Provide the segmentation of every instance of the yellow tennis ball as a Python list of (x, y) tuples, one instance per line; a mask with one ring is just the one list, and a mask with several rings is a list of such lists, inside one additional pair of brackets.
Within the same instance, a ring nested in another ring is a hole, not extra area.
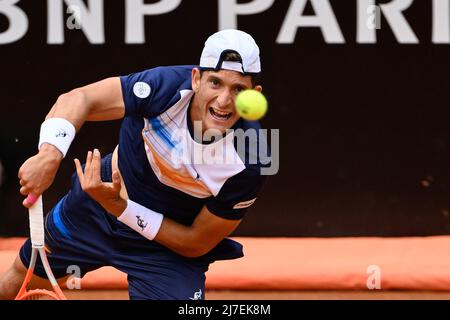
[(267, 100), (263, 94), (257, 91), (252, 89), (241, 91), (236, 98), (235, 104), (237, 111), (241, 117), (245, 119), (245, 120), (254, 121), (261, 119), (266, 113), (268, 108), (268, 104)]

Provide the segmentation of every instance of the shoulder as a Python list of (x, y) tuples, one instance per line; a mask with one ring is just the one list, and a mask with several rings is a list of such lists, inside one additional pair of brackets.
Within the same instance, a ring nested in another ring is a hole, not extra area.
[(144, 71), (144, 72), (153, 73), (155, 76), (172, 81), (183, 81), (191, 78), (191, 74), (192, 70), (195, 66), (191, 65), (181, 65), (177, 66), (161, 66), (149, 69)]
[(122, 89), (127, 115), (142, 115), (151, 117), (159, 114), (175, 103), (181, 98), (180, 91), (185, 90), (191, 90), (191, 75), (192, 69), (196, 66), (190, 65), (183, 66), (163, 66), (149, 69), (139, 72), (120, 77)]
[(166, 88), (176, 87), (185, 84), (190, 86), (191, 77), (191, 73), (194, 66), (162, 66), (144, 70), (140, 72), (134, 73), (121, 77), (122, 82), (129, 82), (129, 85), (133, 85), (139, 82), (143, 82), (157, 87), (160, 90)]
[(150, 75), (152, 83), (148, 85), (153, 85), (154, 94), (153, 101), (158, 104), (158, 101), (164, 105), (169, 104), (173, 101), (174, 102), (179, 100), (179, 92), (182, 90), (191, 90), (191, 73), (193, 66), (164, 66), (152, 69), (148, 71)]

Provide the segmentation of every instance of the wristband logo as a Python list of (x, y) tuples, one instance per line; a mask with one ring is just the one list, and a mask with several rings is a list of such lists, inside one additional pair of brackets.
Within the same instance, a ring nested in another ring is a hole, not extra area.
[[(147, 221), (146, 223), (143, 219), (141, 219), (139, 215), (136, 216), (137, 220), (137, 224), (141, 229), (141, 231), (145, 231), (144, 230), (148, 224), (148, 223)], [(144, 225), (144, 221), (145, 223)]]
[(57, 138), (60, 137), (66, 138), (64, 137), (68, 136), (67, 132), (63, 130), (60, 130), (56, 135)]

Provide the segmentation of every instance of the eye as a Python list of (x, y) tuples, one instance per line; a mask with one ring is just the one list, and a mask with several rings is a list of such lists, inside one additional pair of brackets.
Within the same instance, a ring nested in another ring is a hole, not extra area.
[(235, 90), (236, 94), (240, 93), (240, 92), (245, 90), (245, 88), (240, 86), (236, 87)]
[(218, 79), (211, 79), (210, 82), (212, 85), (212, 86), (216, 87), (219, 86), (220, 82)]

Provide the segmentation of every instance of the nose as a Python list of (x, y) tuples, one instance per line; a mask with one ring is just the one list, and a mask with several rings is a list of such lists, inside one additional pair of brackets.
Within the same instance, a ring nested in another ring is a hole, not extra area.
[(231, 102), (232, 104), (232, 96), (229, 90), (225, 89), (221, 91), (217, 98), (217, 101), (220, 107), (223, 107), (221, 108), (228, 106)]

